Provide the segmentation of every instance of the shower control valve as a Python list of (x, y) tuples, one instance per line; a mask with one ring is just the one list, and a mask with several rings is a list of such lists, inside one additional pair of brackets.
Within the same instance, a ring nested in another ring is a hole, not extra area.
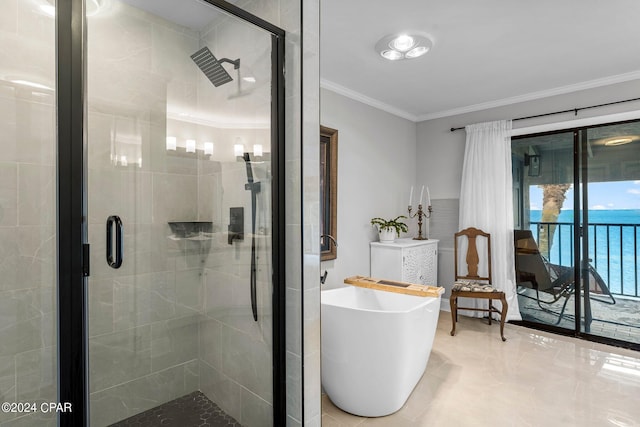
[(260, 182), (252, 182), (250, 183), (246, 183), (245, 186), (245, 190), (252, 190), (250, 191), (260, 192), (261, 187)]
[(244, 240), (244, 207), (230, 207), (230, 223), (228, 226), (228, 244), (230, 245), (236, 240)]

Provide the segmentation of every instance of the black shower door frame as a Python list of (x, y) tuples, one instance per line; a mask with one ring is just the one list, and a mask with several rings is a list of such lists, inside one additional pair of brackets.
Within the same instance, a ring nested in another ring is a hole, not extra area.
[[(87, 233), (87, 191), (86, 72), (86, 25), (84, 13), (84, 0), (56, 0), (57, 179), (57, 230), (57, 356), (58, 402), (71, 402), (72, 411), (58, 413), (58, 426), (89, 426), (88, 311), (87, 287), (90, 274), (89, 256), (90, 250)], [(285, 107), (284, 53), (285, 33), (282, 29), (223, 0), (201, 0), (271, 33), (272, 42), (271, 145), (272, 160), (273, 254), (273, 426), (286, 425), (285, 275), (285, 254), (284, 145)], [(177, 8), (181, 0), (176, 0)]]

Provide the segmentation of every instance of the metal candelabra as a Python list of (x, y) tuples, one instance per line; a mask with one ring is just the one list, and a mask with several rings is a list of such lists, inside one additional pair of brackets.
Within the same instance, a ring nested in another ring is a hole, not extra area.
[(419, 204), (417, 212), (412, 215), (412, 206), (410, 205), (408, 206), (409, 218), (413, 218), (418, 217), (418, 236), (413, 238), (415, 240), (427, 240), (429, 237), (423, 237), (422, 232), (422, 222), (423, 224), (422, 218), (424, 217), (428, 219), (431, 217), (432, 211), (432, 207), (430, 204), (427, 208), (427, 213), (424, 212), (422, 208), (422, 204)]

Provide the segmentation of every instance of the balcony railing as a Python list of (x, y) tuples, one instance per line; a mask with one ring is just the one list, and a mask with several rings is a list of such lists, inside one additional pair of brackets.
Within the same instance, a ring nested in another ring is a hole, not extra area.
[[(588, 227), (589, 261), (607, 283), (612, 294), (626, 296), (639, 297), (639, 274), (638, 270), (639, 256), (638, 249), (640, 245), (638, 229), (640, 224), (589, 223)], [(568, 266), (572, 266), (574, 262), (574, 223), (560, 222), (530, 222), (530, 229), (538, 242), (540, 242), (540, 233), (545, 232), (549, 237), (551, 231), (555, 226), (555, 231), (546, 251), (542, 255), (553, 263)]]

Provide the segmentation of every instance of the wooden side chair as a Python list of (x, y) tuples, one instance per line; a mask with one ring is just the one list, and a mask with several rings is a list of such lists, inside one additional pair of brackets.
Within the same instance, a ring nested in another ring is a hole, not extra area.
[[(471, 227), (454, 234), (454, 253), (455, 259), (454, 264), (455, 282), (451, 292), (450, 303), (452, 318), (452, 325), (451, 336), (455, 335), (456, 326), (459, 309), (488, 312), (488, 322), (491, 326), (492, 313), (500, 313), (500, 332), (502, 341), (506, 341), (504, 334), (504, 325), (508, 307), (506, 300), (505, 293), (496, 289), (492, 285), (491, 260), (491, 245), (490, 234), (476, 228)], [(478, 276), (479, 255), (476, 242), (478, 238), (486, 239), (487, 254), (484, 258), (487, 262), (487, 276)], [(467, 275), (460, 275), (458, 267), (458, 240), (466, 237), (468, 241), (466, 257)], [(488, 308), (458, 307), (458, 297), (464, 297), (488, 300)], [(502, 301), (502, 311), (498, 310), (492, 303), (493, 299)]]

